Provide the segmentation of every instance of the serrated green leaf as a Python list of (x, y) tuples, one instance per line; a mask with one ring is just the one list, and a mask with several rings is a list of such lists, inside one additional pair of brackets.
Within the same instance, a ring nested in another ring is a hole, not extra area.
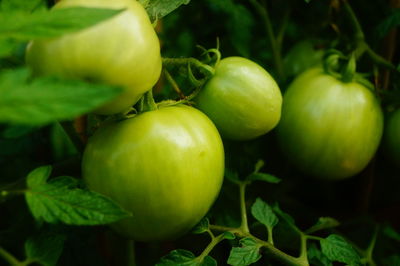
[(39, 12), (29, 13), (20, 11), (8, 12), (0, 12), (0, 37), (4, 37), (27, 41), (32, 39), (54, 37), (73, 32), (92, 26), (100, 22), (110, 18), (120, 13), (122, 10), (103, 9), (80, 7), (74, 7), (70, 8), (61, 8), (50, 10), (40, 10)]
[(394, 228), (390, 226), (385, 226), (382, 231), (384, 232), (382, 233), (392, 239), (400, 242), (400, 234), (394, 230)]
[(225, 232), (223, 233), (224, 239), (232, 240), (236, 238), (236, 237), (233, 233), (229, 232)]
[(201, 233), (207, 232), (207, 231), (209, 227), (209, 222), (208, 218), (204, 218), (192, 229), (192, 233), (195, 234), (203, 234)]
[(39, 263), (44, 266), (53, 266), (57, 265), (57, 262), (63, 250), (64, 245), (65, 237), (64, 235), (46, 233), (48, 234), (44, 234), (28, 239), (25, 243), (25, 252), (28, 259), (35, 262)]
[(91, 84), (80, 81), (66, 80), (61, 80), (56, 78), (46, 77), (39, 78), (29, 81), (29, 71), (23, 68), (21, 69), (11, 70), (5, 71), (0, 73), (0, 122), (4, 123), (34, 125), (43, 125), (58, 120), (67, 120), (88, 112), (112, 99), (121, 92), (121, 88), (112, 87), (98, 84)]
[(27, 184), (28, 188), (33, 189), (37, 187), (39, 187), (44, 184), (46, 184), (46, 182), (50, 175), (52, 171), (52, 167), (48, 165), (46, 166), (39, 167), (30, 172), (27, 177)]
[(338, 235), (332, 234), (327, 237), (327, 238), (320, 240), (321, 248), (322, 252), (329, 260), (334, 261), (345, 263), (352, 266), (361, 264), (361, 260), (359, 255), (353, 247), (342, 237)]
[(268, 228), (272, 228), (277, 224), (279, 220), (277, 216), (275, 214), (270, 206), (260, 198), (257, 198), (254, 204), (252, 205), (251, 210), (252, 215), (260, 222), (266, 226)]
[(64, 176), (53, 179), (46, 184), (36, 185), (25, 193), (25, 197), (31, 212), (37, 221), (43, 220), (49, 223), (55, 223), (62, 222), (71, 225), (98, 225), (111, 223), (129, 216), (127, 212), (121, 209), (115, 202), (104, 196), (94, 192), (79, 188), (80, 181), (71, 177)]
[(258, 261), (261, 257), (260, 251), (261, 245), (258, 244), (254, 239), (250, 238), (244, 238), (240, 240), (241, 247), (234, 247), (232, 248), (227, 262), (229, 265), (238, 266), (242, 266), (249, 265)]
[(324, 255), (320, 249), (319, 250), (315, 244), (316, 243), (311, 243), (308, 248), (307, 252), (308, 258), (310, 262), (310, 265), (321, 266), (331, 266), (333, 265), (331, 261)]
[(340, 224), (336, 219), (329, 217), (320, 217), (317, 222), (316, 224), (309, 228), (306, 232), (307, 234), (311, 234), (317, 231), (335, 227), (339, 226)]
[(191, 1), (189, 0), (149, 0), (147, 4), (145, 4), (146, 9), (152, 21), (159, 19), (167, 15), (182, 5), (186, 5)]
[(193, 265), (192, 262), (195, 258), (195, 256), (192, 252), (185, 250), (181, 249), (177, 249), (172, 251), (167, 255), (161, 258), (161, 260), (155, 265), (158, 266), (169, 266), (182, 265), (189, 266)]
[(278, 178), (272, 175), (264, 173), (253, 173), (249, 175), (247, 179), (250, 180), (254, 181), (259, 180), (257, 181), (262, 181), (275, 184), (281, 182), (281, 179)]

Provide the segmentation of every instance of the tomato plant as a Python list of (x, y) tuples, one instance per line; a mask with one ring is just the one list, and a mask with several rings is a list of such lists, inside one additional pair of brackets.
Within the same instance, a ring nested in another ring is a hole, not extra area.
[(133, 217), (117, 223), (112, 227), (124, 236), (143, 241), (158, 241), (176, 238), (191, 229), (205, 215), (218, 194), (222, 183), (224, 168), (224, 156), (222, 142), (218, 132), (213, 124), (205, 115), (193, 108), (183, 106), (166, 107), (153, 111), (146, 112), (129, 119), (107, 125), (97, 131), (89, 141), (83, 157), (83, 176), (90, 189), (103, 193), (120, 203), (127, 210), (132, 212)]
[(355, 82), (343, 82), (328, 74), (318, 67), (305, 72), (294, 80), (287, 90), (284, 96), (284, 102), (281, 121), (278, 127), (278, 137), (282, 150), (293, 163), (304, 172), (319, 178), (334, 179), (340, 179), (350, 177), (360, 172), (368, 164), (379, 145), (383, 129), (383, 115), (378, 101), (372, 92), (362, 85)]
[(235, 140), (249, 140), (265, 134), (274, 128), (280, 119), (282, 99), (281, 93), (279, 88), (275, 81), (266, 70), (255, 63), (247, 59), (239, 57), (229, 57), (221, 60), (215, 67), (215, 73), (211, 79), (206, 83), (204, 89), (201, 90), (195, 100), (198, 108), (210, 117), (224, 137)]
[(396, 110), (389, 114), (386, 124), (384, 132), (384, 146), (388, 156), (397, 166), (400, 166), (400, 110)]
[[(400, 100), (399, 0), (332, 0), (328, 1), (306, 0), (269, 1), (265, 0), (161, 0), (0, 0), (0, 265), (43, 265), (47, 266), (104, 265), (170, 266), (175, 265), (264, 265), (269, 266), (400, 265), (400, 197), (398, 124)], [(384, 120), (381, 110), (389, 111)]]
[(78, 32), (63, 35), (57, 38), (36, 40), (29, 44), (26, 56), (27, 62), (38, 76), (52, 74), (64, 77), (81, 79), (89, 81), (124, 87), (124, 91), (118, 98), (94, 111), (99, 114), (112, 114), (125, 111), (139, 100), (143, 93), (151, 89), (159, 78), (161, 67), (161, 61), (159, 41), (145, 10), (138, 2), (127, 0), (106, 1), (92, 0), (88, 1), (76, 0), (68, 1), (64, 0), (55, 5), (53, 9), (69, 8), (78, 6), (115, 9), (127, 9), (120, 14), (108, 20)]

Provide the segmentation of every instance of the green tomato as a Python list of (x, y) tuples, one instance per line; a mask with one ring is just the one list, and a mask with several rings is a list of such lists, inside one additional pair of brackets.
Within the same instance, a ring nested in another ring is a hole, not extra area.
[(277, 135), (283, 152), (293, 164), (305, 173), (315, 177), (327, 179), (343, 179), (357, 174), (367, 165), (375, 153), (381, 139), (383, 128), (383, 117), (379, 102), (371, 91), (362, 85), (354, 82), (345, 83), (329, 75), (324, 73), (322, 69), (317, 68), (308, 70), (295, 79), (283, 96), (282, 118), (277, 128)]
[(215, 126), (203, 113), (191, 107), (180, 105), (181, 106), (166, 107), (153, 111), (146, 112), (124, 121), (111, 123), (99, 129), (89, 141), (83, 156), (83, 177), (89, 188), (108, 196), (113, 199), (128, 211), (134, 215), (111, 226), (122, 235), (140, 241), (159, 241), (168, 240), (178, 237), (186, 232), (199, 222), (209, 209), (219, 193), (222, 184), (224, 171), (224, 154), (222, 140)]
[(389, 115), (387, 121), (385, 128), (384, 135), (384, 145), (385, 151), (392, 162), (396, 165), (400, 167), (400, 108)]
[(237, 57), (229, 57), (221, 60), (215, 67), (215, 74), (206, 84), (195, 99), (198, 108), (206, 114), (215, 124), (223, 137), (234, 140), (247, 140), (255, 138), (268, 132), (276, 126), (280, 118), (281, 112), (282, 96), (279, 88), (275, 81), (266, 70), (257, 64), (245, 58)]
[(283, 60), (285, 74), (290, 77), (297, 76), (302, 72), (310, 68), (318, 65), (322, 65), (322, 61), (324, 53), (324, 50), (316, 48), (315, 41), (306, 39), (297, 43), (292, 47), (290, 49), (285, 56)]
[(66, 8), (80, 6), (86, 7), (118, 9), (124, 8), (126, 10), (114, 17), (88, 28), (75, 33), (67, 34), (57, 38), (32, 41), (28, 46), (26, 56), (27, 63), (33, 70), (36, 75), (55, 75), (67, 78), (74, 78), (124, 87), (124, 91), (121, 95), (111, 102), (99, 108), (95, 113), (108, 115), (125, 111), (139, 100), (139, 98), (155, 84), (159, 78), (161, 70), (161, 58), (159, 41), (145, 10), (137, 1), (129, 0), (115, 0), (111, 1), (99, 0), (63, 0), (56, 4), (53, 8)]

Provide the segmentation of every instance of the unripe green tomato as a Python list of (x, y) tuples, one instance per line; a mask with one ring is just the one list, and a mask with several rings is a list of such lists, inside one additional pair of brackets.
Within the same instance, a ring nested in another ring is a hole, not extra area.
[(324, 53), (324, 49), (316, 49), (316, 40), (306, 39), (308, 40), (303, 40), (297, 43), (292, 47), (290, 49), (285, 56), (283, 60), (285, 74), (289, 77), (293, 77), (298, 75), (309, 68), (319, 66), (317, 65), (322, 65), (322, 61)]
[(385, 151), (392, 162), (399, 167), (400, 167), (400, 108), (389, 115), (387, 121), (385, 128), (384, 135), (384, 145)]
[(214, 76), (208, 81), (204, 87), (195, 98), (196, 107), (205, 113), (215, 124), (223, 137), (234, 140), (248, 140), (253, 139), (266, 133), (273, 129), (277, 124), (280, 118), (281, 112), (282, 96), (279, 88), (275, 81), (267, 71), (253, 61), (240, 57), (230, 57), (222, 59), (216, 66)]
[(132, 213), (133, 217), (125, 219), (111, 226), (122, 235), (140, 241), (160, 241), (173, 239), (185, 233), (201, 220), (213, 203), (218, 195), (222, 184), (224, 171), (224, 154), (222, 140), (215, 126), (204, 114), (192, 107), (181, 105), (180, 106), (166, 107), (153, 111), (146, 112), (126, 120), (109, 124), (99, 129), (89, 140), (83, 156), (83, 177), (89, 188), (108, 196)]
[(383, 117), (380, 105), (374, 94), (361, 84), (353, 82), (345, 83), (330, 75), (324, 73), (322, 69), (317, 68), (306, 71), (295, 79), (284, 94), (281, 120), (277, 128), (277, 134), (282, 151), (295, 166), (308, 175), (324, 179), (344, 179), (355, 175), (365, 168), (375, 153), (380, 142), (383, 129)]
[(85, 7), (119, 9), (127, 9), (121, 13), (107, 20), (88, 28), (74, 33), (66, 34), (60, 37), (49, 39), (32, 41), (28, 46), (26, 56), (27, 63), (33, 70), (36, 75), (55, 75), (67, 78), (74, 78), (123, 87), (124, 91), (119, 97), (95, 111), (95, 113), (108, 115), (125, 111), (139, 100), (143, 93), (152, 88), (159, 78), (161, 70), (161, 58), (159, 41), (147, 14), (143, 7), (137, 1), (129, 0), (63, 0), (56, 4), (53, 8)]

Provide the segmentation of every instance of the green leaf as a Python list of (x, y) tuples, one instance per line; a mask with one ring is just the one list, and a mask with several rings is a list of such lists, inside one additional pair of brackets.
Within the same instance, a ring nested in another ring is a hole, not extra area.
[(382, 21), (376, 28), (376, 32), (380, 39), (386, 36), (389, 32), (391, 30), (399, 26), (400, 26), (400, 9), (398, 8), (393, 8), (392, 11), (389, 16)]
[(14, 40), (10, 39), (0, 39), (0, 58), (10, 57), (15, 50), (20, 44), (20, 43)]
[(201, 234), (208, 231), (209, 226), (209, 222), (208, 218), (204, 218), (192, 229), (192, 233), (195, 234)]
[(5, 37), (28, 41), (32, 39), (54, 37), (73, 32), (92, 26), (102, 21), (110, 18), (120, 13), (123, 10), (100, 9), (96, 8), (75, 7), (71, 8), (62, 8), (54, 9), (49, 11), (45, 10), (40, 10), (39, 12), (29, 13), (20, 11), (8, 12), (0, 12), (0, 37)]
[(186, 5), (191, 1), (189, 0), (148, 0), (150, 1), (146, 1), (145, 5), (147, 12), (149, 15), (152, 21), (159, 19), (167, 15), (182, 5)]
[(260, 161), (259, 159), (255, 165), (254, 173), (258, 173), (265, 164), (263, 160), (260, 159)]
[(0, 73), (0, 122), (16, 124), (37, 125), (43, 125), (58, 120), (67, 120), (88, 112), (112, 99), (120, 93), (122, 89), (99, 84), (91, 84), (80, 81), (64, 80), (48, 77), (34, 79), (32, 82), (28, 80), (29, 71), (23, 68), (21, 69), (11, 70), (5, 71)]
[(45, 7), (46, 4), (44, 0), (28, 0), (30, 1), (22, 0), (2, 0), (0, 3), (0, 12), (12, 12), (17, 10), (29, 12), (36, 10), (40, 8)]
[(383, 229), (383, 234), (387, 236), (392, 239), (397, 241), (400, 242), (400, 234), (394, 230), (394, 228), (390, 226), (385, 226)]
[(114, 202), (108, 198), (97, 193), (79, 188), (80, 181), (71, 177), (64, 176), (52, 179), (47, 183), (42, 184), (45, 176), (43, 169), (38, 175), (39, 170), (36, 170), (28, 176), (28, 185), (30, 189), (25, 193), (25, 197), (31, 212), (37, 221), (43, 220), (49, 223), (56, 223), (61, 222), (72, 225), (93, 225), (108, 224), (129, 216), (127, 212), (123, 210)]
[(260, 222), (269, 228), (273, 228), (278, 222), (279, 220), (277, 216), (275, 214), (270, 206), (260, 198), (257, 198), (255, 202), (252, 206), (251, 211), (252, 215)]
[(293, 217), (292, 217), (288, 214), (282, 211), (279, 206), (277, 202), (273, 207), (273, 211), (277, 214), (287, 223), (293, 228), (294, 228), (299, 231), (300, 231), (295, 224), (295, 221)]
[(332, 234), (327, 237), (327, 238), (320, 240), (321, 248), (322, 252), (329, 260), (334, 261), (345, 263), (352, 266), (361, 264), (361, 260), (359, 255), (353, 247), (342, 237), (338, 235)]
[(33, 238), (28, 239), (25, 243), (25, 252), (28, 259), (35, 262), (39, 263), (44, 266), (53, 266), (57, 265), (57, 262), (63, 250), (64, 245), (65, 237), (64, 235), (46, 233), (48, 234), (43, 234)]
[(336, 219), (329, 217), (320, 217), (317, 222), (316, 224), (309, 228), (306, 232), (307, 234), (311, 234), (317, 231), (318, 231), (322, 230), (339, 226), (340, 224)]
[(254, 181), (258, 180), (259, 181), (264, 181), (269, 183), (273, 183), (275, 184), (281, 182), (281, 179), (278, 178), (272, 175), (264, 173), (253, 173), (249, 175), (247, 179)]
[(27, 184), (28, 188), (33, 189), (34, 189), (41, 186), (41, 185), (46, 184), (46, 182), (50, 175), (52, 171), (52, 167), (48, 165), (46, 166), (39, 167), (30, 172), (27, 177)]
[(36, 127), (21, 125), (11, 125), (7, 127), (6, 127), (2, 133), (1, 132), (1, 137), (8, 139), (16, 139), (24, 136), (31, 133), (37, 129)]
[(192, 252), (185, 250), (181, 249), (177, 249), (172, 251), (167, 255), (161, 258), (160, 262), (157, 263), (156, 266), (175, 266), (177, 265), (188, 266), (197, 265), (192, 261), (195, 260), (195, 256)]
[(320, 249), (319, 250), (315, 244), (316, 243), (311, 243), (309, 246), (307, 253), (309, 261), (310, 261), (310, 265), (321, 266), (331, 266), (333, 265), (331, 261), (322, 253)]
[(223, 233), (224, 239), (232, 240), (236, 238), (236, 237), (233, 233), (229, 232), (225, 232)]
[(231, 250), (227, 263), (230, 265), (238, 266), (242, 266), (249, 265), (258, 261), (261, 257), (260, 251), (261, 245), (257, 243), (254, 239), (250, 238), (244, 238), (240, 240), (241, 247), (233, 247)]

